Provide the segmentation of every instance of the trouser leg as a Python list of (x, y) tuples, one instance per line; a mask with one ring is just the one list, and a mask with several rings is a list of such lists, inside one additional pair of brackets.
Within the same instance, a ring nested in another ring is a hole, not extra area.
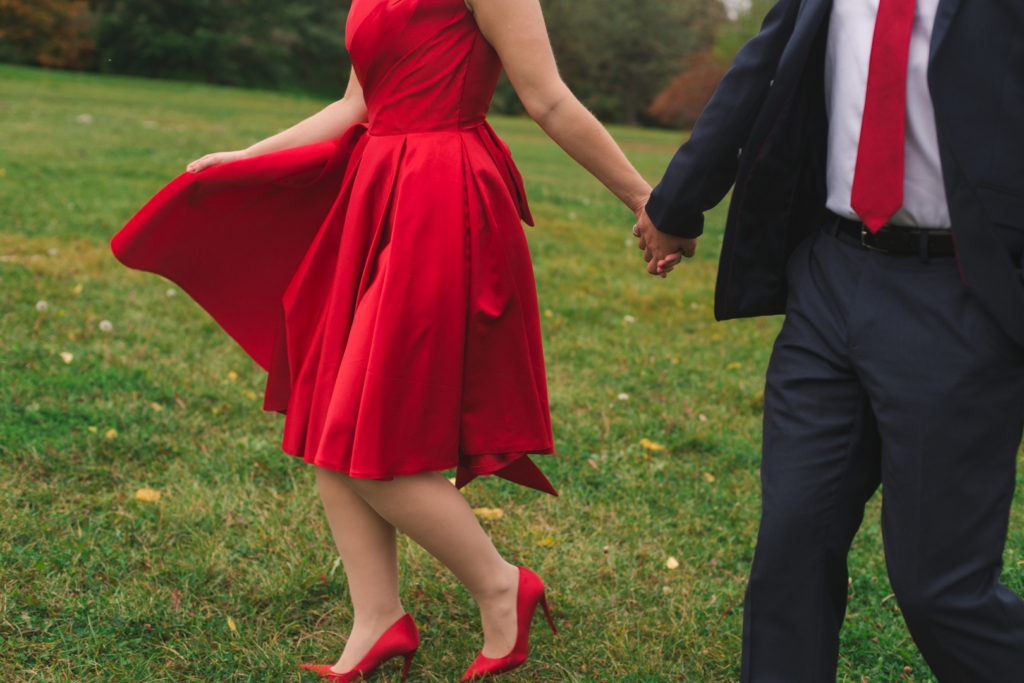
[(865, 392), (847, 354), (846, 320), (858, 283), (857, 264), (844, 262), (833, 249), (822, 249), (821, 237), (799, 248), (789, 263), (790, 291), (786, 319), (772, 355), (766, 380), (762, 470), (762, 517), (745, 604), (742, 681), (799, 683), (835, 680), (839, 632), (844, 617), (848, 587), (847, 553), (863, 515), (864, 504), (877, 487), (879, 479), (879, 448), (874, 418)]
[[(852, 354), (875, 408), (882, 445), (883, 532), (888, 570), (894, 592), (911, 634), (938, 680), (944, 683), (999, 683), (1024, 680), (1024, 602), (999, 581), (1024, 416), (1024, 367), (1020, 350), (1005, 336), (963, 286), (953, 260), (923, 264), (913, 259), (898, 261), (898, 267), (876, 268), (864, 301), (871, 301), (871, 314), (854, 312), (851, 327)], [(876, 257), (872, 261), (881, 266), (886, 260)]]

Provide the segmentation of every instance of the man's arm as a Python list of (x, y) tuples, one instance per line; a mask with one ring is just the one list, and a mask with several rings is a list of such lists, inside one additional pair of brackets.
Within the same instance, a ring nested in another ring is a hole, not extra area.
[(798, 11), (804, 2), (820, 0), (779, 0), (766, 15), (760, 32), (742, 48), (697, 121), (690, 137), (675, 154), (658, 186), (654, 190), (644, 212), (650, 221), (639, 220), (638, 230), (652, 250), (651, 257), (654, 261), (667, 257), (655, 245), (671, 241), (662, 239), (649, 231), (656, 226), (658, 231), (679, 237), (696, 238), (703, 233), (703, 213), (720, 202), (734, 182), (740, 152), (770, 88), (781, 56), (794, 27)]

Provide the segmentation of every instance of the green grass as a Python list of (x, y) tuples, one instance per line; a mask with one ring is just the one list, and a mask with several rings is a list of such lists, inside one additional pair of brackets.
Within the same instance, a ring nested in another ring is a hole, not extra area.
[[(137, 208), (191, 159), (205, 152), (245, 145), (314, 111), (322, 102), (266, 93), (0, 66), (0, 506), (0, 681), (299, 681), (298, 662), (330, 660), (339, 653), (350, 616), (347, 595), (307, 466), (279, 452), (281, 418), (260, 412), (261, 372), (191, 301), (160, 278), (123, 269), (111, 256), (106, 242)], [(643, 274), (639, 252), (627, 243), (632, 216), (526, 120), (494, 118), (525, 175), (538, 225), (527, 231), (536, 265), (557, 452), (542, 463), (563, 496), (555, 500), (497, 481), (475, 481), (465, 492), (473, 506), (500, 507), (506, 516), (485, 523), (503, 553), (544, 576), (563, 632), (556, 638), (536, 629), (533, 658), (509, 681), (733, 681), (738, 678), (742, 595), (758, 520), (760, 418), (763, 374), (779, 319), (713, 323), (711, 297), (724, 208), (713, 211), (697, 257), (664, 281)], [(932, 681), (900, 618), (885, 576), (875, 498), (856, 543), (839, 681)], [(436, 561), (402, 538), (403, 598), (424, 630), (412, 680), (449, 681), (460, 675), (480, 646), (475, 610), (467, 593)], [(646, 176), (655, 181), (680, 140), (678, 133), (616, 128), (613, 133)], [(1024, 526), (1018, 504), (1011, 527), (1005, 579), (1018, 591), (1024, 590)], [(136, 499), (142, 487), (162, 492), (158, 503)], [(664, 445), (664, 450), (644, 449), (642, 438)], [(379, 680), (398, 680), (393, 666)]]

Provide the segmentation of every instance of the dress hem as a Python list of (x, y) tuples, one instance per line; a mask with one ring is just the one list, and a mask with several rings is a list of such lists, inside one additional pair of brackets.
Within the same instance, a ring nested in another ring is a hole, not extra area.
[[(406, 471), (399, 471), (384, 473), (360, 472), (354, 473), (350, 470), (301, 455), (284, 451), (288, 455), (292, 457), (302, 459), (305, 463), (344, 474), (357, 479), (367, 479), (387, 481), (400, 476), (411, 476), (431, 472), (441, 472), (464, 466), (457, 459), (450, 464), (417, 468)], [(520, 457), (528, 457), (532, 455), (555, 455), (553, 446), (539, 448), (520, 449), (505, 451), (493, 451), (478, 453), (463, 453), (462, 455), (470, 457), (516, 455)], [(491, 471), (478, 471), (478, 475), (488, 475), (495, 473)]]

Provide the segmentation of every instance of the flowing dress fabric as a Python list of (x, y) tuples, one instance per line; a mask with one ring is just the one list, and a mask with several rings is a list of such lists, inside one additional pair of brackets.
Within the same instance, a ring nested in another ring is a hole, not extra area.
[(354, 0), (345, 37), (368, 106), (368, 123), (353, 127), (340, 139), (238, 161), (179, 177), (154, 197), (113, 239), (114, 254), (127, 266), (159, 273), (181, 285), (268, 373), (264, 409), (286, 412), (283, 450), (314, 464), (364, 478), (383, 478), (458, 467), (459, 485), (480, 474), (495, 474), (554, 494), (554, 489), (526, 454), (553, 452), (533, 271), (521, 222), (532, 223), (520, 177), (506, 148), (484, 119), (501, 68), (462, 0)]

